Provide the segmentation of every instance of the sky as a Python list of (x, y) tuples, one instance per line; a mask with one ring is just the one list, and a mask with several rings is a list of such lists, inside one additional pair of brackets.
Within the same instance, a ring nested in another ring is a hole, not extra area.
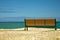
[(60, 19), (60, 0), (0, 0), (0, 18), (9, 17), (53, 17), (58, 18), (59, 17)]

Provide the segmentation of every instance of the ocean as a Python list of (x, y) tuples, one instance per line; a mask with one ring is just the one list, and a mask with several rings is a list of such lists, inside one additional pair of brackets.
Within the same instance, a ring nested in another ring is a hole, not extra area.
[[(21, 28), (25, 28), (25, 23), (23, 22), (0, 22), (0, 29), (10, 29)], [(60, 22), (56, 22), (56, 28), (60, 28)], [(40, 28), (40, 27), (39, 26), (39, 28)]]

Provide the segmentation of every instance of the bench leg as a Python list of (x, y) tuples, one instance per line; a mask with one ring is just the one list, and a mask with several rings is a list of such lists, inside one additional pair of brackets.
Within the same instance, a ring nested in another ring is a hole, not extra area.
[(28, 31), (28, 27), (27, 27), (23, 30)]
[(26, 29), (28, 32), (28, 27)]
[(56, 30), (57, 30), (56, 26), (55, 29)]

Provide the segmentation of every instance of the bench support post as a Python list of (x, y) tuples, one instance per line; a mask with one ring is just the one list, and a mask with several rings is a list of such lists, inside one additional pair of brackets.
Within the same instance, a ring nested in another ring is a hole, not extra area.
[(56, 25), (56, 18), (55, 21), (55, 30), (57, 30)]
[(25, 29), (23, 30), (28, 31), (28, 26), (26, 26), (26, 18), (25, 21)]
[(56, 26), (55, 25), (55, 30), (57, 30)]

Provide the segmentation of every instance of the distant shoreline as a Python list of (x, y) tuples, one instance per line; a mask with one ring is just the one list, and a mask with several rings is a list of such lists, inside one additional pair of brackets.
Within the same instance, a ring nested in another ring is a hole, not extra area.
[[(20, 23), (18, 22), (14, 22), (10, 21), (12, 22), (7, 22), (10, 23)], [(1, 23), (8, 23), (6, 22), (0, 22)], [(60, 23), (60, 21), (55, 22), (58, 23)]]

